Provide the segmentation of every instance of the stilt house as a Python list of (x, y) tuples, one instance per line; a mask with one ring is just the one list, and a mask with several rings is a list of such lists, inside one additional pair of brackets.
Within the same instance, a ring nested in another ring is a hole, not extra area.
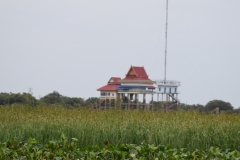
[[(131, 66), (127, 73), (125, 78), (123, 79), (122, 79), (118, 77), (112, 77), (108, 82), (108, 84), (96, 90), (100, 91), (100, 102), (98, 106), (99, 108), (103, 108), (107, 109), (108, 108), (117, 107), (117, 99), (119, 102), (118, 104), (121, 108), (126, 109), (138, 109), (136, 110), (142, 109), (146, 110), (151, 108), (151, 105), (146, 103), (146, 95), (149, 94), (152, 96), (152, 101), (153, 99), (153, 94), (155, 94), (154, 88), (154, 81), (150, 80), (144, 68), (145, 67), (141, 67)], [(139, 94), (143, 94), (143, 101), (139, 103)]]

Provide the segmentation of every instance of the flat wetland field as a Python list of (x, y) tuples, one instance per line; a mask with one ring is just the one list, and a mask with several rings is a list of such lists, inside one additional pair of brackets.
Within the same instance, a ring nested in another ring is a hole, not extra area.
[(11, 139), (16, 138), (21, 141), (27, 141), (30, 137), (34, 138), (40, 143), (46, 143), (51, 140), (56, 140), (60, 139), (63, 133), (67, 138), (78, 138), (78, 147), (96, 146), (103, 146), (105, 141), (108, 141), (115, 145), (118, 145), (122, 143), (135, 144), (139, 144), (144, 143), (160, 145), (169, 145), (173, 148), (185, 148), (189, 150), (202, 149), (209, 149), (211, 146), (218, 147), (224, 150), (227, 149), (240, 150), (240, 115), (234, 114), (222, 114), (218, 115), (187, 111), (174, 111), (166, 113), (162, 112), (143, 111), (107, 110), (72, 109), (67, 109), (59, 107), (20, 107), (0, 106), (0, 142), (5, 142)]

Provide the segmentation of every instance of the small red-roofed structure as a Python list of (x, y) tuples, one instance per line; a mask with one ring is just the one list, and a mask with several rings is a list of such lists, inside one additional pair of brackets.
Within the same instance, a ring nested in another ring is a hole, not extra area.
[(96, 90), (99, 91), (116, 91), (118, 86), (121, 84), (117, 81), (122, 79), (118, 77), (111, 77), (109, 81), (108, 80), (108, 84)]
[(122, 79), (118, 77), (111, 77), (107, 84), (107, 85), (104, 86), (96, 90), (99, 91), (100, 91), (100, 102), (99, 107), (104, 106), (105, 106), (105, 109), (108, 103), (108, 108), (110, 108), (110, 106), (114, 105), (115, 107), (114, 102), (115, 104), (117, 97), (118, 99), (118, 94), (117, 92), (118, 88), (120, 85), (120, 83), (118, 81)]
[(120, 84), (118, 81), (122, 79), (118, 77), (111, 77), (109, 81), (108, 80), (108, 84), (96, 90), (101, 92), (101, 96), (105, 97), (108, 96), (106, 97), (116, 98), (117, 94), (117, 91), (118, 87)]

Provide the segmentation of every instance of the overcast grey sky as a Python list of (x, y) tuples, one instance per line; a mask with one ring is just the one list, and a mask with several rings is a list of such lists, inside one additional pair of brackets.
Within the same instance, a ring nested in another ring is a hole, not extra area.
[[(166, 0), (44, 0), (38, 1), (28, 0), (22, 1), (0, 0), (0, 53), (1, 61), (0, 92), (28, 92), (29, 87), (33, 89), (34, 97), (43, 96), (55, 90), (66, 96), (87, 98), (100, 95), (96, 90), (106, 84), (111, 76), (118, 76), (123, 78), (131, 65), (138, 66), (144, 66), (151, 80), (163, 79), (164, 73), (164, 58), (165, 12)], [(218, 99), (230, 102), (235, 108), (240, 107), (240, 53), (240, 0), (169, 0), (168, 56), (167, 61), (167, 79), (182, 81), (181, 92), (179, 97), (183, 103), (204, 105), (211, 100)]]

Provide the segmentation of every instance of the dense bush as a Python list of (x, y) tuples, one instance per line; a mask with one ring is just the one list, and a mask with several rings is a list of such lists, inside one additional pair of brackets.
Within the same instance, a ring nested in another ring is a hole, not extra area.
[(0, 93), (0, 105), (6, 105), (21, 104), (32, 106), (36, 106), (38, 103), (37, 99), (33, 96), (31, 95), (33, 94), (27, 93)]
[(111, 144), (106, 141), (104, 147), (94, 146), (90, 146), (83, 148), (78, 147), (78, 139), (73, 138), (69, 142), (66, 137), (62, 135), (62, 138), (58, 141), (50, 141), (45, 144), (39, 144), (35, 139), (31, 138), (26, 142), (14, 140), (8, 141), (4, 143), (0, 146), (0, 159), (8, 160), (17, 159), (31, 160), (32, 159), (40, 159), (38, 160), (47, 159), (45, 160), (52, 159), (58, 160), (67, 159), (79, 159), (83, 160), (106, 159), (113, 159), (118, 160), (122, 159), (137, 160), (160, 160), (178, 160), (182, 159), (186, 160), (199, 159), (225, 159), (227, 160), (240, 158), (240, 151), (226, 149), (228, 150), (223, 151), (218, 148), (211, 147), (210, 149), (206, 150), (201, 150), (197, 149), (193, 151), (189, 151), (183, 148), (181, 149), (173, 149), (168, 146), (160, 145), (141, 144), (137, 145), (133, 144), (120, 144), (116, 146)]

